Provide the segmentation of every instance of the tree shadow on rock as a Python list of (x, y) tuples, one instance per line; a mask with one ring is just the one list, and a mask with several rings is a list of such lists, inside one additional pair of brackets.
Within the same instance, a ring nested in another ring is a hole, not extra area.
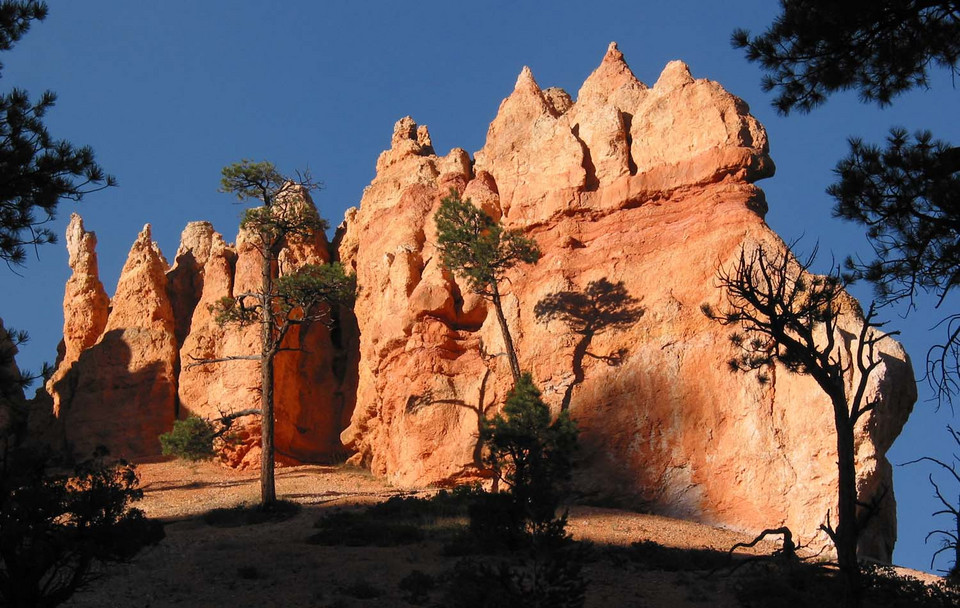
[(66, 374), (55, 383), (52, 389), (60, 395), (60, 409), (55, 414), (57, 423), (62, 431), (67, 456), (81, 457), (92, 452), (96, 446), (105, 445), (112, 455), (141, 463), (161, 456), (158, 436), (171, 428), (175, 418), (177, 393), (174, 358), (174, 336), (134, 327), (108, 330), (95, 345), (83, 351)]
[[(412, 394), (408, 396), (405, 409), (407, 413), (413, 413), (424, 407), (440, 404), (456, 405), (473, 411), (477, 417), (477, 441), (474, 448), (472, 458), (474, 466), (478, 472), (485, 470), (482, 457), (484, 445), (482, 438), (482, 432), (488, 416), (488, 411), (496, 404), (492, 402), (485, 405), (486, 399), (487, 381), (491, 373), (491, 368), (485, 365), (483, 375), (480, 381), (476, 406), (462, 399), (437, 398), (432, 390), (427, 390), (419, 394)], [(481, 344), (481, 354), (486, 361), (490, 358), (484, 352)]]
[(589, 282), (583, 291), (560, 291), (547, 295), (535, 305), (534, 312), (540, 322), (559, 320), (581, 337), (574, 348), (572, 364), (575, 377), (565, 390), (561, 407), (562, 412), (569, 409), (574, 389), (584, 381), (585, 376), (583, 366), (584, 357), (589, 356), (611, 365), (618, 365), (628, 352), (623, 348), (606, 355), (598, 355), (590, 352), (589, 347), (595, 335), (614, 329), (625, 329), (636, 323), (645, 313), (638, 300), (628, 293), (623, 282), (612, 283), (605, 278)]

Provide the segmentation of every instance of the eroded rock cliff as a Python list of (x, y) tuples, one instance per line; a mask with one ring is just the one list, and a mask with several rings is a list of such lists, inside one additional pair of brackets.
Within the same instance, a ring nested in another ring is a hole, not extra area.
[[(64, 338), (55, 373), (45, 386), (52, 399), (52, 419), (37, 415), (34, 426), (46, 441), (83, 458), (98, 445), (106, 445), (114, 455), (137, 459), (160, 455), (159, 434), (169, 431), (175, 418), (196, 415), (213, 420), (231, 412), (259, 408), (260, 378), (258, 361), (240, 359), (203, 364), (206, 360), (259, 355), (258, 327), (219, 326), (208, 308), (221, 298), (259, 289), (260, 255), (242, 232), (235, 246), (227, 244), (208, 222), (193, 222), (185, 228), (172, 268), (167, 263), (146, 226), (132, 248), (112, 300), (108, 298), (98, 276), (95, 234), (86, 231), (79, 216), (74, 215), (66, 234), (72, 274), (66, 286)], [(343, 453), (338, 436), (344, 425), (344, 400), (332, 365), (335, 354), (327, 327), (319, 324), (291, 332), (276, 360), (277, 400), (276, 446), (280, 462), (312, 462), (329, 460)], [(221, 455), (227, 465), (245, 467), (259, 464), (259, 419), (251, 414), (235, 421)], [(281, 257), (281, 272), (290, 272), (305, 263), (323, 263), (329, 260), (329, 246), (322, 234), (314, 239), (289, 243)], [(313, 204), (303, 192), (305, 204)]]
[[(462, 149), (437, 157), (425, 128), (406, 118), (397, 123), (391, 144), (377, 162), (377, 173), (357, 208), (349, 211), (338, 240), (340, 259), (358, 275), (359, 374), (354, 416), (341, 437), (357, 461), (400, 486), (451, 483), (478, 475), (477, 420), (498, 410), (511, 381), (496, 320), (485, 303), (439, 266), (433, 214), (451, 187), (503, 222), (535, 239), (545, 254), (537, 265), (514, 269), (507, 282), (506, 311), (524, 370), (530, 370), (553, 408), (568, 407), (581, 429), (582, 452), (578, 480), (580, 491), (663, 513), (753, 531), (787, 523), (801, 538), (810, 539), (836, 501), (836, 450), (830, 404), (812, 380), (776, 368), (768, 385), (728, 371), (728, 330), (702, 315), (701, 304), (721, 302), (715, 279), (718, 266), (731, 264), (744, 246), (783, 250), (784, 244), (762, 220), (768, 204), (754, 182), (774, 174), (765, 132), (744, 103), (714, 82), (693, 78), (684, 63), (670, 62), (652, 88), (636, 80), (616, 46), (611, 45), (597, 70), (585, 82), (575, 101), (558, 89), (541, 90), (527, 67), (502, 105), (473, 164)], [(879, 407), (858, 429), (858, 462), (862, 498), (868, 498), (893, 485), (885, 454), (916, 400), (912, 372), (903, 349), (890, 339), (882, 343), (884, 364), (870, 382)], [(896, 534), (892, 491), (862, 541), (864, 553), (888, 560)], [(594, 316), (546, 314), (566, 302), (593, 302)], [(598, 304), (623, 310), (614, 320), (595, 311)], [(844, 326), (854, 330), (860, 320), (853, 304)]]
[[(483, 477), (477, 434), (479, 422), (499, 409), (512, 383), (497, 322), (487, 303), (440, 266), (433, 215), (451, 187), (505, 224), (536, 240), (544, 254), (538, 264), (511, 271), (503, 299), (523, 369), (530, 371), (554, 410), (568, 409), (582, 431), (578, 491), (588, 496), (753, 532), (786, 524), (805, 542), (836, 504), (836, 449), (830, 403), (812, 380), (774, 367), (766, 384), (728, 370), (729, 330), (702, 315), (701, 304), (721, 304), (715, 273), (734, 262), (744, 247), (781, 251), (786, 247), (762, 220), (768, 206), (756, 181), (774, 174), (765, 132), (745, 103), (714, 82), (694, 78), (683, 62), (670, 62), (652, 88), (637, 80), (614, 44), (574, 99), (561, 89), (541, 89), (526, 67), (489, 128), (485, 145), (473, 158), (460, 148), (438, 157), (425, 127), (401, 118), (358, 207), (348, 211), (334, 243), (332, 255), (357, 272), (359, 292), (353, 316), (344, 310), (333, 332), (318, 324), (293, 335), (277, 360), (277, 446), (280, 459), (317, 462), (351, 450), (353, 460), (400, 486), (447, 484)], [(78, 453), (104, 442), (126, 457), (153, 456), (174, 418), (194, 414), (211, 418), (259, 405), (259, 375), (255, 361), (197, 362), (258, 353), (257, 329), (218, 326), (208, 307), (218, 300), (259, 286), (259, 255), (242, 233), (231, 246), (204, 221), (188, 225), (171, 269), (145, 229), (134, 245), (112, 302), (97, 277), (94, 236), (74, 217), (67, 238), (73, 275), (66, 289), (64, 341), (55, 377), (47, 384), (65, 441)], [(893, 486), (886, 454), (916, 400), (911, 367), (900, 345), (889, 339), (881, 342), (883, 365), (872, 375), (868, 397), (879, 405), (858, 428), (857, 453), (861, 498), (867, 500)], [(896, 537), (895, 504), (890, 490), (861, 542), (864, 554), (888, 560)], [(257, 418), (240, 419), (224, 459), (233, 466), (252, 466), (259, 458)], [(329, 260), (328, 244), (320, 238), (290, 245), (281, 257), (280, 269)], [(850, 299), (841, 325), (847, 345), (853, 349), (861, 320), (858, 306)]]

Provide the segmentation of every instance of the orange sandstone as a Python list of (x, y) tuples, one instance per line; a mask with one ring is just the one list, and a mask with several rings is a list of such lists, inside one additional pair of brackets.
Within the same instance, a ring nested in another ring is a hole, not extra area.
[[(359, 373), (354, 416), (341, 438), (359, 462), (398, 486), (451, 483), (478, 476), (477, 420), (498, 410), (511, 384), (497, 322), (485, 303), (438, 265), (433, 215), (451, 185), (503, 222), (535, 239), (545, 254), (538, 264), (510, 272), (504, 303), (523, 369), (530, 370), (556, 412), (569, 394), (569, 407), (582, 432), (578, 484), (581, 492), (664, 513), (753, 532), (786, 524), (802, 539), (825, 543), (817, 528), (836, 503), (836, 452), (830, 403), (811, 379), (774, 368), (769, 385), (728, 371), (728, 331), (700, 313), (701, 303), (719, 304), (722, 295), (715, 285), (716, 268), (733, 263), (742, 248), (763, 244), (770, 250), (786, 247), (762, 220), (768, 204), (754, 182), (774, 173), (765, 132), (744, 103), (714, 82), (693, 78), (685, 64), (671, 61), (652, 88), (636, 80), (616, 46), (611, 45), (597, 70), (586, 80), (575, 102), (555, 90), (542, 91), (527, 67), (521, 72), (513, 92), (503, 101), (472, 168), (457, 149), (442, 158), (422, 143), (424, 130), (407, 117), (397, 123), (390, 149), (381, 155), (376, 176), (341, 229), (338, 255), (358, 273)], [(885, 454), (912, 409), (916, 389), (906, 354), (896, 342), (882, 341), (884, 364), (870, 383), (880, 406), (859, 427), (857, 455), (861, 496), (867, 500), (893, 484)], [(536, 317), (537, 304), (554, 294), (583, 291), (603, 281), (624, 287), (644, 313), (630, 325), (595, 329), (588, 337), (561, 321)], [(892, 491), (860, 543), (864, 554), (888, 560), (897, 534)], [(861, 313), (851, 300), (842, 327), (855, 336)]]

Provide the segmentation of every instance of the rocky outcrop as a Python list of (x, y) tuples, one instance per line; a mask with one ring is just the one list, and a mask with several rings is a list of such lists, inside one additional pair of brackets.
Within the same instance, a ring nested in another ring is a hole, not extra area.
[(223, 238), (214, 231), (212, 224), (204, 221), (190, 222), (181, 234), (181, 241), (174, 259), (173, 265), (167, 273), (167, 289), (173, 311), (177, 346), (181, 347), (190, 331), (193, 314), (201, 298), (205, 282), (205, 267), (213, 252), (214, 247), (218, 244), (223, 247)]
[[(84, 350), (92, 346), (104, 331), (109, 310), (109, 299), (100, 280), (96, 249), (96, 234), (85, 230), (81, 216), (73, 213), (66, 232), (66, 246), (72, 273), (66, 284), (64, 299), (64, 320), (63, 339), (58, 356), (55, 373), (48, 382), (51, 387), (63, 379), (64, 374), (71, 368)], [(59, 392), (53, 392), (53, 412), (58, 414), (61, 406)]]
[[(774, 174), (765, 132), (744, 102), (709, 80), (695, 79), (681, 61), (668, 64), (652, 88), (637, 80), (614, 44), (574, 99), (561, 89), (542, 89), (526, 67), (490, 125), (485, 144), (473, 157), (460, 148), (438, 157), (427, 128), (401, 118), (358, 207), (348, 211), (334, 241), (334, 257), (356, 272), (359, 289), (354, 316), (342, 309), (333, 330), (318, 324), (290, 334), (276, 362), (277, 456), (299, 462), (329, 460), (347, 448), (353, 460), (401, 487), (455, 483), (484, 477), (477, 428), (503, 404), (511, 383), (499, 326), (486, 301), (440, 266), (433, 215), (452, 188), (507, 226), (536, 240), (544, 255), (538, 264), (514, 269), (503, 284), (505, 310), (523, 368), (531, 372), (555, 412), (567, 408), (582, 430), (577, 485), (581, 495), (749, 531), (786, 525), (807, 542), (836, 502), (836, 452), (830, 403), (811, 379), (774, 367), (766, 384), (728, 370), (729, 330), (701, 314), (701, 304), (720, 305), (716, 268), (730, 266), (745, 247), (784, 251), (785, 245), (762, 220), (768, 206), (756, 181)], [(205, 222), (189, 225), (170, 270), (145, 229), (135, 245), (110, 303), (97, 277), (94, 237), (74, 218), (67, 237), (73, 274), (65, 295), (65, 337), (58, 370), (48, 386), (66, 441), (80, 452), (101, 441), (125, 456), (151, 456), (160, 450), (155, 437), (179, 417), (194, 414), (210, 418), (259, 406), (259, 364), (242, 358), (259, 354), (258, 329), (217, 325), (210, 308), (217, 300), (260, 288), (260, 256), (245, 233), (231, 246)], [(886, 452), (907, 418), (916, 395), (911, 368), (901, 346), (886, 338), (880, 344), (883, 362), (870, 379), (868, 398), (878, 404), (858, 428), (857, 451), (860, 497), (868, 500), (893, 487)], [(863, 554), (888, 560), (896, 537), (895, 504), (890, 490), (860, 543)], [(230, 465), (244, 467), (259, 461), (257, 418), (239, 419), (222, 456)], [(324, 237), (289, 243), (280, 257), (278, 273), (330, 260)], [(851, 298), (840, 328), (845, 346), (854, 350), (862, 313)]]
[[(243, 292), (259, 291), (261, 256), (246, 234), (239, 234), (236, 246), (228, 245), (209, 222), (193, 222), (187, 226), (171, 268), (145, 228), (132, 248), (113, 299), (109, 300), (98, 278), (94, 233), (84, 231), (82, 220), (74, 214), (66, 237), (73, 273), (66, 287), (64, 340), (55, 373), (47, 385), (54, 417), (33, 416), (31, 433), (82, 458), (97, 445), (104, 444), (116, 455), (139, 459), (160, 455), (158, 435), (170, 430), (174, 419), (194, 415), (214, 419), (233, 412), (260, 407), (260, 363), (248, 358), (259, 354), (259, 326), (218, 325), (210, 309), (219, 299)], [(315, 324), (290, 333), (275, 361), (276, 395), (276, 446), (280, 462), (318, 462), (340, 457), (343, 450), (338, 437), (353, 404), (341, 392), (343, 355), (331, 345), (331, 333), (324, 324)], [(225, 463), (239, 468), (259, 465), (259, 417), (250, 414), (235, 421), (220, 452)], [(280, 272), (293, 272), (303, 264), (329, 262), (329, 246), (322, 234), (312, 239), (292, 239), (280, 255)], [(303, 205), (314, 205), (306, 192), (298, 193)]]
[[(485, 303), (439, 266), (433, 215), (451, 186), (505, 224), (535, 238), (544, 254), (537, 265), (515, 269), (508, 277), (505, 305), (523, 369), (530, 370), (555, 411), (567, 406), (581, 428), (580, 492), (659, 512), (751, 531), (787, 524), (804, 540), (817, 536), (819, 525), (836, 504), (836, 450), (830, 404), (811, 379), (776, 368), (768, 384), (728, 371), (728, 330), (702, 315), (701, 304), (721, 302), (715, 279), (718, 266), (731, 264), (744, 246), (781, 250), (786, 246), (763, 222), (767, 201), (754, 182), (774, 173), (765, 133), (744, 102), (714, 82), (693, 78), (685, 64), (671, 61), (652, 88), (636, 80), (616, 46), (611, 45), (597, 70), (586, 80), (575, 102), (558, 90), (542, 91), (527, 67), (502, 105), (472, 166), (462, 149), (437, 157), (425, 129), (408, 118), (401, 119), (358, 208), (349, 211), (338, 239), (340, 257), (358, 276), (359, 371), (354, 416), (341, 438), (359, 462), (398, 486), (451, 483), (478, 475), (478, 420), (498, 410), (511, 383), (497, 322)], [(912, 372), (903, 349), (890, 339), (882, 342), (884, 364), (870, 382), (879, 406), (860, 427), (857, 447), (861, 494), (866, 499), (893, 485), (885, 452), (902, 427), (915, 399)], [(892, 491), (862, 540), (863, 553), (888, 560), (896, 534)], [(577, 302), (593, 302), (594, 317), (558, 313)], [(851, 332), (861, 319), (852, 303), (844, 324)], [(614, 317), (596, 312), (600, 303), (623, 313)]]
[[(260, 352), (257, 327), (221, 326), (215, 322), (215, 314), (211, 309), (221, 298), (233, 296), (237, 257), (235, 248), (228, 246), (219, 234), (211, 233), (208, 241), (204, 240), (201, 244), (207, 255), (200, 272), (195, 275), (201, 286), (200, 294), (189, 322), (190, 330), (187, 334), (180, 350), (181, 368), (178, 391), (181, 418), (193, 415), (213, 419), (234, 411), (259, 407), (259, 368), (256, 361), (245, 360), (227, 361), (215, 364), (201, 364), (202, 361), (240, 355), (251, 355)], [(259, 458), (258, 446), (259, 426), (254, 416), (236, 421), (236, 440), (226, 453), (229, 462), (235, 466), (255, 464)], [(249, 262), (250, 254), (246, 254), (244, 264)]]
[[(173, 312), (167, 292), (167, 263), (151, 237), (150, 228), (146, 225), (128, 254), (102, 333), (96, 334), (90, 329), (76, 331), (76, 335), (96, 336), (96, 341), (78, 353), (73, 362), (67, 355), (48, 384), (48, 390), (54, 398), (56, 416), (61, 423), (68, 448), (77, 456), (88, 456), (98, 445), (105, 445), (115, 456), (138, 459), (159, 453), (157, 436), (171, 427), (175, 414), (177, 357)], [(74, 268), (73, 285), (91, 284), (96, 276), (95, 266), (77, 264)], [(82, 321), (86, 313), (67, 291), (64, 309), (73, 309), (73, 319)], [(96, 239), (80, 238), (87, 246), (88, 260), (96, 262), (92, 247)], [(92, 297), (89, 302), (94, 308), (102, 305), (102, 299)], [(78, 219), (70, 225), (82, 232), (82, 224)]]
[[(240, 232), (235, 247), (227, 246), (218, 233), (200, 241), (205, 264), (199, 273), (201, 288), (180, 353), (182, 368), (179, 379), (180, 414), (216, 418), (225, 414), (259, 407), (260, 383), (259, 361), (233, 360), (204, 364), (199, 362), (260, 354), (259, 326), (218, 325), (210, 309), (219, 299), (241, 293), (260, 291), (260, 253), (249, 235)], [(343, 451), (338, 435), (343, 426), (343, 399), (333, 365), (337, 350), (331, 343), (330, 330), (320, 322), (290, 332), (275, 360), (275, 391), (276, 413), (275, 444), (280, 462), (324, 462), (340, 457)], [(221, 454), (229, 465), (244, 468), (259, 464), (259, 418), (252, 415), (238, 419), (231, 428), (229, 441)], [(290, 239), (280, 256), (280, 274), (292, 273), (306, 263), (322, 264), (329, 261), (329, 246), (323, 233), (309, 239)], [(298, 194), (306, 204), (313, 205), (307, 192)], [(191, 249), (188, 240), (186, 231), (181, 250)]]

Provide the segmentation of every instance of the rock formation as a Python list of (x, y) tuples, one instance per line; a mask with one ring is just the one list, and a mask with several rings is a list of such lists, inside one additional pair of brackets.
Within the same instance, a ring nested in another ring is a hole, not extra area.
[[(56, 364), (57, 370), (49, 382), (51, 386), (62, 379), (63, 375), (77, 360), (82, 352), (92, 346), (103, 332), (106, 325), (109, 308), (109, 299), (100, 280), (96, 248), (96, 233), (85, 231), (81, 216), (73, 213), (66, 232), (66, 245), (70, 267), (73, 272), (66, 285), (64, 299), (64, 334)], [(61, 406), (59, 393), (54, 392), (53, 412), (58, 415)]]
[[(86, 318), (99, 321), (104, 302), (99, 296), (73, 301), (70, 286), (77, 286), (80, 293), (99, 293), (94, 250), (95, 236), (85, 232), (78, 216), (73, 217), (70, 236), (78, 243), (76, 264), (71, 250), (71, 265), (74, 270), (65, 299), (65, 356), (47, 386), (54, 400), (54, 413), (61, 422), (68, 449), (78, 456), (89, 456), (99, 444), (108, 447), (113, 455), (129, 458), (141, 458), (159, 453), (157, 436), (171, 427), (175, 416), (177, 356), (172, 305), (166, 291), (168, 264), (151, 238), (149, 225), (144, 227), (131, 249), (124, 267), (104, 325), (98, 334), (93, 327), (83, 327)], [(66, 336), (76, 336), (93, 343), (76, 353)], [(81, 307), (90, 304), (89, 314)]]
[[(701, 314), (701, 303), (718, 304), (722, 296), (715, 284), (717, 267), (731, 264), (744, 246), (781, 250), (785, 244), (764, 224), (765, 198), (753, 182), (773, 174), (765, 131), (743, 102), (716, 83), (693, 78), (683, 62), (670, 62), (651, 89), (636, 79), (614, 44), (584, 84), (574, 102), (560, 90), (542, 91), (526, 67), (504, 101), (474, 162), (459, 148), (442, 157), (435, 155), (425, 128), (406, 118), (397, 123), (390, 148), (379, 157), (376, 176), (356, 209), (350, 210), (338, 236), (339, 256), (358, 276), (359, 373), (354, 416), (342, 436), (354, 459), (400, 486), (451, 483), (478, 475), (477, 425), (501, 405), (511, 382), (496, 321), (485, 303), (439, 266), (433, 214), (451, 187), (503, 222), (535, 239), (545, 254), (537, 264), (512, 271), (504, 304), (523, 368), (530, 370), (554, 409), (567, 405), (583, 432), (579, 491), (658, 512), (752, 531), (787, 524), (803, 539), (810, 539), (836, 501), (836, 450), (830, 404), (811, 379), (776, 368), (768, 385), (728, 370), (729, 331)], [(890, 466), (884, 455), (905, 421), (916, 395), (912, 373), (904, 351), (892, 340), (883, 341), (884, 364), (870, 382), (880, 406), (859, 428), (858, 461), (862, 497), (869, 498), (891, 484)], [(629, 322), (604, 325), (603, 316), (574, 322), (543, 314), (544, 303), (562, 304), (564, 298), (605, 298), (606, 305), (632, 307)], [(896, 534), (892, 491), (861, 543), (865, 554), (888, 560)], [(844, 327), (855, 329), (861, 318), (852, 304)]]
[[(33, 425), (47, 440), (81, 457), (102, 443), (118, 456), (139, 459), (160, 455), (159, 434), (169, 431), (175, 418), (196, 415), (212, 419), (227, 413), (259, 407), (259, 370), (257, 361), (240, 360), (200, 365), (203, 360), (259, 354), (258, 327), (219, 326), (208, 308), (221, 298), (259, 287), (259, 254), (241, 232), (236, 247), (227, 244), (208, 222), (193, 222), (185, 228), (172, 268), (167, 263), (145, 227), (132, 248), (112, 300), (108, 299), (98, 277), (95, 234), (85, 231), (81, 219), (74, 214), (66, 235), (73, 273), (66, 287), (64, 339), (56, 371), (47, 385), (56, 421), (41, 420)], [(290, 333), (284, 347), (302, 350), (282, 352), (276, 359), (277, 397), (276, 444), (280, 461), (307, 462), (329, 460), (343, 453), (338, 436), (345, 424), (345, 403), (332, 365), (337, 352), (332, 346), (329, 330), (321, 324)], [(221, 453), (226, 464), (243, 467), (259, 464), (259, 420), (253, 414), (237, 420)], [(322, 234), (312, 240), (291, 242), (280, 258), (283, 271), (291, 271), (303, 264), (329, 261), (329, 247)]]
[[(694, 79), (683, 62), (670, 62), (652, 88), (637, 80), (614, 44), (574, 100), (561, 89), (541, 89), (527, 67), (502, 105), (474, 159), (460, 148), (438, 157), (426, 128), (401, 118), (357, 209), (349, 210), (333, 244), (333, 256), (357, 272), (359, 290), (354, 316), (343, 310), (333, 331), (319, 324), (288, 337), (292, 348), (277, 359), (277, 455), (296, 461), (328, 460), (346, 447), (353, 460), (401, 487), (452, 483), (484, 477), (477, 436), (479, 422), (499, 409), (512, 383), (497, 322), (487, 303), (439, 265), (433, 214), (452, 188), (507, 226), (535, 239), (544, 253), (538, 264), (512, 270), (503, 300), (523, 369), (530, 371), (554, 410), (568, 409), (582, 431), (578, 491), (583, 495), (753, 532), (786, 524), (807, 542), (836, 502), (836, 452), (830, 403), (811, 379), (775, 367), (768, 383), (728, 371), (729, 330), (703, 315), (701, 305), (722, 303), (715, 272), (734, 263), (743, 248), (782, 251), (786, 247), (762, 220), (768, 206), (756, 181), (774, 174), (765, 132), (744, 102), (709, 80)], [(157, 454), (157, 437), (176, 417), (194, 414), (212, 418), (259, 404), (259, 372), (251, 360), (198, 365), (201, 360), (259, 353), (257, 330), (217, 326), (208, 307), (221, 298), (258, 288), (260, 259), (242, 232), (231, 246), (205, 222), (188, 225), (171, 270), (144, 229), (133, 248), (114, 297), (109, 303), (97, 277), (94, 236), (74, 217), (67, 238), (73, 276), (66, 287), (64, 345), (56, 375), (48, 385), (68, 443), (79, 451), (103, 441), (128, 456)], [(868, 500), (892, 485), (886, 452), (907, 418), (916, 395), (911, 368), (902, 347), (888, 338), (880, 344), (884, 363), (871, 377), (869, 397), (879, 405), (859, 426), (857, 454), (861, 497)], [(897, 534), (892, 490), (860, 543), (863, 554), (888, 560)], [(241, 420), (223, 457), (234, 467), (257, 462), (258, 420)], [(280, 259), (280, 272), (328, 259), (328, 243), (322, 239), (290, 244)], [(851, 298), (841, 325), (845, 341), (853, 349), (862, 316)]]

